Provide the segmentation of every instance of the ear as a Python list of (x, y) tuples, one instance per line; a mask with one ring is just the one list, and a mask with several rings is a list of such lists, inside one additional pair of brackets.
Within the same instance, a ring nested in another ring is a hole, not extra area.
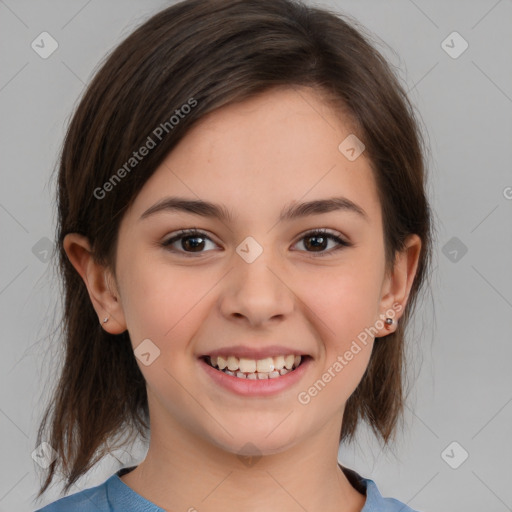
[(398, 320), (403, 314), (417, 270), (422, 243), (420, 238), (417, 234), (412, 234), (406, 239), (404, 249), (396, 254), (394, 266), (390, 273), (386, 275), (382, 288), (382, 294), (380, 306), (380, 318), (383, 320), (388, 317), (392, 317), (394, 321), (392, 325), (385, 325), (382, 330), (381, 336), (385, 336), (396, 330)]
[[(83, 280), (87, 288), (92, 303), (103, 329), (112, 334), (120, 334), (127, 330), (124, 314), (115, 281), (110, 271), (104, 266), (98, 263), (94, 260), (88, 239), (82, 235), (76, 233), (72, 233), (65, 236), (63, 243), (63, 247), (70, 261)], [(103, 322), (104, 318), (108, 318), (108, 322)]]

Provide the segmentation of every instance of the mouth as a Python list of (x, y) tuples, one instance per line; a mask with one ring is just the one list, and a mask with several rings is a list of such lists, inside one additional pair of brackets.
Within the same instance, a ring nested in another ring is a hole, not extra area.
[(254, 380), (260, 380), (277, 379), (295, 371), (299, 367), (305, 363), (311, 356), (288, 354), (260, 359), (239, 358), (235, 356), (203, 356), (202, 358), (207, 365), (220, 372), (239, 379)]

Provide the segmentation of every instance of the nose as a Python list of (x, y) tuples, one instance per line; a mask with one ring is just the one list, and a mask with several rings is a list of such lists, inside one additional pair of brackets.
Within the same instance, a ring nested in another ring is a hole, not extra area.
[(252, 327), (262, 326), (271, 321), (283, 320), (293, 312), (295, 301), (295, 296), (286, 278), (285, 274), (275, 258), (270, 258), (270, 251), (264, 251), (253, 263), (248, 263), (236, 254), (234, 256), (234, 267), (228, 274), (224, 280), (220, 306), (222, 314), (231, 321), (245, 322)]

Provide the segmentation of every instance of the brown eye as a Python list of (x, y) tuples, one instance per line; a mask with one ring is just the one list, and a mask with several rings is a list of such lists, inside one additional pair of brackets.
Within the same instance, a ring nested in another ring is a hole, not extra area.
[(196, 236), (187, 236), (181, 238), (181, 244), (183, 249), (188, 250), (197, 251), (201, 251), (204, 247), (205, 243), (204, 238)]
[[(191, 253), (198, 253), (207, 252), (209, 251), (204, 251), (205, 245), (209, 242), (213, 243), (211, 239), (203, 232), (194, 230), (184, 230), (175, 236), (162, 243), (162, 246), (165, 247), (174, 252)], [(174, 243), (178, 246), (173, 247)]]
[(305, 242), (304, 241), (304, 246), (309, 249), (311, 249), (315, 251), (322, 250), (326, 249), (328, 244), (329, 238), (323, 235), (311, 235), (304, 238)]
[[(342, 248), (351, 246), (352, 245), (333, 233), (330, 233), (324, 230), (317, 230), (308, 233), (302, 237), (300, 241), (306, 249), (306, 252), (310, 252), (317, 253), (322, 256), (325, 254), (329, 254)], [(328, 246), (329, 241), (335, 242), (336, 244), (332, 250), (326, 250)]]

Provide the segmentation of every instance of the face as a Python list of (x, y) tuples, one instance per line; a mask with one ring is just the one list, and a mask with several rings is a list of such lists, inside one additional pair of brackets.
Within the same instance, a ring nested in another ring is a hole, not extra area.
[[(120, 308), (118, 319), (125, 323), (147, 384), (152, 432), (182, 431), (225, 451), (239, 454), (248, 442), (263, 454), (277, 453), (330, 428), (339, 432), (344, 405), (358, 384), (368, 364), (374, 340), (364, 329), (379, 326), (379, 336), (385, 334), (381, 317), (391, 306), (385, 269), (383, 227), (376, 185), (365, 152), (352, 162), (337, 148), (351, 132), (346, 119), (341, 118), (311, 89), (286, 89), (270, 91), (244, 102), (224, 107), (202, 119), (184, 138), (149, 179), (122, 220), (118, 239), (116, 279)], [(203, 207), (203, 215), (161, 203), (172, 196), (187, 201), (205, 201), (219, 206), (220, 217)], [(304, 209), (279, 219), (281, 214), (303, 203), (339, 198), (337, 209)], [(209, 364), (230, 365), (232, 376)]]

